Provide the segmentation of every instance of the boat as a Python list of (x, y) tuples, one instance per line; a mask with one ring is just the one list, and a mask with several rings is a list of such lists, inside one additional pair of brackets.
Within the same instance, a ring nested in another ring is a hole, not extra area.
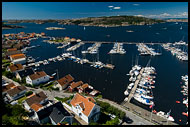
[(158, 111), (156, 115), (168, 120), (169, 121), (174, 121), (174, 118), (168, 114), (166, 116), (166, 113), (162, 111), (159, 111), (159, 113)]
[(123, 93), (127, 96), (129, 94), (127, 90)]
[(181, 25), (180, 30), (182, 30), (183, 29)]
[(138, 94), (134, 94), (134, 97), (133, 98), (139, 102), (146, 105), (153, 105), (154, 103), (154, 102), (148, 99), (143, 98), (142, 96)]

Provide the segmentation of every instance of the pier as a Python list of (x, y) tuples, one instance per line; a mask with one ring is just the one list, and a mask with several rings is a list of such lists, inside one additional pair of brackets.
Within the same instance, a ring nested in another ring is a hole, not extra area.
[(135, 82), (134, 86), (131, 91), (128, 97), (128, 101), (126, 102), (130, 102), (131, 98), (133, 97), (137, 87), (141, 78), (142, 74), (144, 70), (144, 68), (142, 68), (138, 76), (136, 81)]
[[(117, 43), (129, 44), (140, 44), (141, 43), (149, 45), (159, 44), (160, 45), (165, 43), (163, 42), (164, 43), (159, 42), (151, 43), (146, 42), (148, 43), (144, 42), (118, 42), (117, 40)], [(100, 41), (81, 41), (84, 43), (101, 43), (105, 44), (116, 43), (116, 42)]]

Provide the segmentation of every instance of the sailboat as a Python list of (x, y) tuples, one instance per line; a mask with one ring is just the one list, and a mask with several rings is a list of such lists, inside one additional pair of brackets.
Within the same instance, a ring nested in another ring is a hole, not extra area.
[(180, 30), (182, 30), (183, 29), (181, 25)]
[(84, 25), (84, 29), (85, 31), (85, 27)]

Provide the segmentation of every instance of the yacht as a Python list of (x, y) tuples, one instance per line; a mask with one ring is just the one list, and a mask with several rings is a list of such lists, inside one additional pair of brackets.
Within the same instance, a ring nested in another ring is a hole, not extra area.
[(153, 105), (154, 104), (153, 101), (152, 101), (148, 99), (143, 98), (142, 96), (138, 94), (134, 94), (134, 99), (143, 104), (148, 105)]

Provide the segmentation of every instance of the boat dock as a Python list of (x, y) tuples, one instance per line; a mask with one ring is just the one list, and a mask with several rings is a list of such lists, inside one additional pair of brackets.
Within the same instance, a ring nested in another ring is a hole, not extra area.
[(75, 45), (65, 50), (68, 51), (73, 51), (80, 47), (80, 46), (84, 44), (83, 42), (80, 42)]
[(135, 82), (134, 86), (131, 91), (128, 97), (127, 103), (128, 101), (129, 103), (132, 97), (133, 97), (137, 87), (141, 78), (142, 74), (144, 70), (144, 68), (142, 68), (138, 76), (136, 81)]
[[(84, 43), (100, 43), (107, 44), (112, 43), (116, 43), (116, 42), (110, 42), (106, 41), (108, 42), (104, 41), (81, 41)], [(158, 45), (164, 44), (164, 42), (160, 43), (161, 42), (150, 43), (146, 42), (148, 43), (144, 42), (142, 43), (148, 45), (160, 44)], [(117, 43), (130, 44), (138, 44), (143, 42), (118, 42)]]

